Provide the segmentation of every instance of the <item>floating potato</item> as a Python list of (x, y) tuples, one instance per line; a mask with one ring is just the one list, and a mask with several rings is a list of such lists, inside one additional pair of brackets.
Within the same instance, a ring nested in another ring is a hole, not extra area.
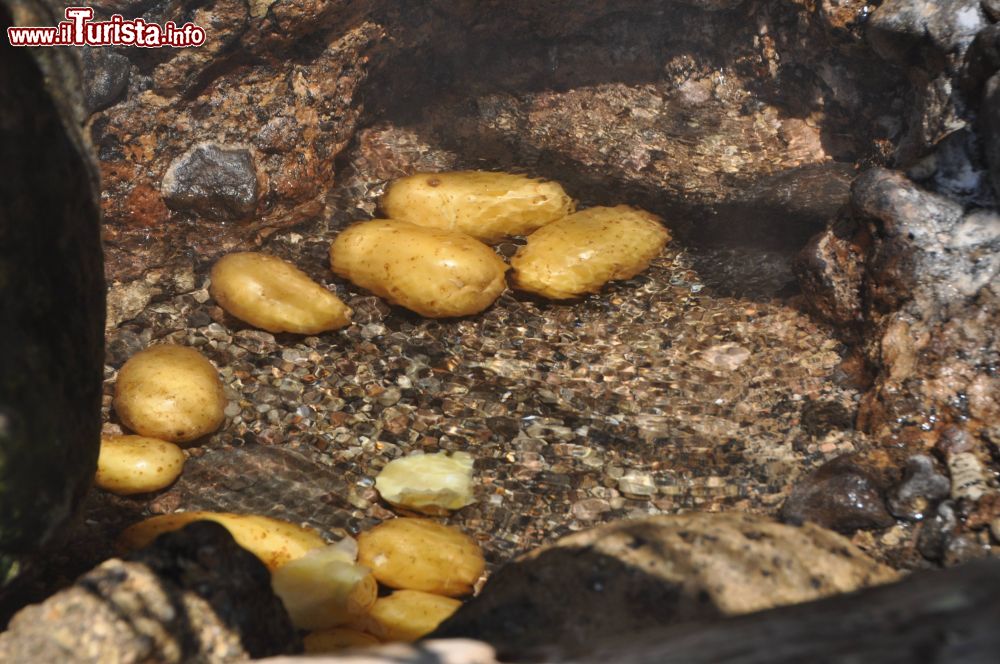
[(306, 654), (321, 654), (351, 648), (360, 648), (380, 645), (380, 641), (372, 635), (359, 630), (343, 627), (310, 632), (303, 638), (304, 650)]
[(202, 511), (194, 511), (150, 517), (129, 527), (120, 535), (117, 543), (120, 549), (130, 551), (145, 547), (161, 534), (179, 529), (194, 521), (205, 520), (217, 522), (227, 529), (239, 545), (257, 556), (272, 572), (290, 561), (301, 557), (311, 550), (327, 546), (317, 531), (284, 521), (264, 516)]
[(620, 205), (615, 207), (597, 207), (578, 212), (546, 226), (533, 233), (510, 261), (514, 270), (512, 283), (516, 288), (539, 294), (552, 299), (567, 299), (598, 291), (607, 281), (629, 279), (647, 268), (651, 260), (657, 256), (671, 236), (655, 215), (629, 206)]
[(156, 491), (172, 484), (181, 473), (185, 460), (184, 452), (175, 444), (158, 439), (131, 435), (102, 437), (95, 482), (98, 487), (118, 495), (126, 495)]
[(389, 587), (416, 590), (454, 597), (469, 594), (485, 567), (482, 552), (474, 540), (456, 528), (417, 518), (394, 518), (360, 534), (358, 538), (359, 551), (358, 562), (371, 570), (378, 581)]
[(272, 588), (282, 601), (295, 627), (310, 630), (325, 629), (343, 624), (366, 613), (376, 600), (378, 590), (376, 581), (369, 569), (353, 563), (345, 551), (335, 546), (327, 546), (310, 551), (301, 557), (286, 563), (272, 574)]
[(173, 442), (189, 442), (216, 430), (224, 420), (224, 409), (227, 403), (218, 373), (213, 365), (195, 349), (174, 345), (157, 345), (141, 351), (128, 360), (119, 372), (115, 388), (114, 407), (125, 426), (141, 435)]
[(413, 642), (430, 633), (460, 608), (463, 602), (452, 598), (415, 590), (398, 590), (387, 596), (377, 599), (368, 614), (362, 618), (359, 624), (382, 641), (390, 641)]
[(237, 318), (253, 326), (273, 333), (288, 332), (300, 334), (314, 334), (343, 327), (350, 323), (352, 312), (336, 295), (309, 278), (307, 274), (282, 259), (262, 253), (242, 252), (227, 255), (216, 262), (211, 271), (211, 294), (221, 307)]
[(460, 171), (437, 173), (419, 173), (393, 181), (381, 199), (381, 206), (387, 217), (424, 226), (462, 232), (487, 242), (495, 242), (508, 236), (529, 234), (541, 227), (574, 212), (575, 204), (558, 183), (513, 174), (477, 171)]
[(418, 226), (407, 222), (392, 220), (373, 220), (354, 224), (339, 235), (330, 248), (331, 267), (335, 273), (389, 301), (431, 318), (463, 316), (480, 312), (490, 306), (505, 289), (504, 272), (508, 267), (490, 248), (470, 236), (455, 232)]
[(382, 498), (393, 505), (429, 514), (447, 514), (449, 510), (456, 510), (475, 502), (473, 494), (473, 456), (464, 452), (457, 452), (451, 455), (442, 452), (431, 454), (421, 454), (400, 458), (389, 462), (376, 477), (375, 486)]

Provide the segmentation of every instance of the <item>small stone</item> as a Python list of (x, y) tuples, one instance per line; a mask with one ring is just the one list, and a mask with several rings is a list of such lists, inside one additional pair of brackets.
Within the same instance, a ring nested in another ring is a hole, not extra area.
[(385, 407), (390, 407), (398, 403), (402, 395), (402, 391), (396, 387), (389, 387), (376, 398), (379, 404)]
[(750, 358), (751, 352), (746, 348), (733, 343), (726, 343), (710, 347), (703, 352), (701, 358), (702, 362), (712, 369), (716, 370), (733, 371), (737, 369)]
[(834, 459), (815, 470), (796, 484), (782, 509), (782, 520), (788, 523), (801, 524), (807, 521), (844, 533), (852, 533), (857, 530), (877, 529), (889, 527), (895, 523), (892, 517), (887, 511), (877, 481), (869, 472), (859, 465), (851, 454)]
[(647, 473), (629, 472), (618, 480), (618, 488), (621, 493), (627, 497), (644, 499), (656, 494), (657, 488), (652, 476)]
[(210, 143), (202, 143), (195, 146), (171, 164), (163, 178), (162, 189), (164, 200), (170, 209), (192, 211), (204, 217), (217, 220), (233, 220), (245, 217), (255, 210), (258, 199), (258, 187), (256, 170), (250, 152), (243, 148), (229, 148)]
[(127, 57), (108, 48), (83, 47), (83, 71), (85, 102), (89, 114), (108, 108), (121, 98), (129, 82), (131, 63)]
[(937, 472), (934, 461), (931, 457), (924, 455), (914, 455), (907, 460), (903, 480), (890, 494), (888, 501), (889, 510), (894, 516), (914, 521), (922, 520), (938, 503), (949, 495), (951, 484), (948, 478)]

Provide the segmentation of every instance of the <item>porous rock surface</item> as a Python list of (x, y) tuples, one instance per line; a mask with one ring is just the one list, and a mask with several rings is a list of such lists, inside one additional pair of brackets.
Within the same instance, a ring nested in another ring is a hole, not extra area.
[(5, 632), (0, 633), (0, 660), (11, 662), (215, 662), (232, 662), (294, 651), (298, 638), (279, 599), (271, 592), (269, 572), (255, 556), (237, 545), (224, 528), (212, 522), (198, 522), (162, 536), (146, 549), (122, 559), (111, 558), (80, 578), (69, 588), (16, 614)]
[(532, 552), (497, 571), (478, 595), (435, 631), (434, 636), (476, 638), (493, 644), (502, 658), (518, 658), (546, 645), (568, 656), (585, 653), (602, 639), (655, 626), (746, 613), (809, 600), (895, 580), (896, 572), (870, 559), (839, 535), (810, 524), (797, 528), (752, 515), (692, 513), (620, 521), (572, 535)]

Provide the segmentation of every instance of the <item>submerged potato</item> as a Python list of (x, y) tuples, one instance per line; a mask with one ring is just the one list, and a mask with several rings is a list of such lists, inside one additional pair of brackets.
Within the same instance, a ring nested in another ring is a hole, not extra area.
[(480, 312), (490, 306), (505, 289), (504, 272), (508, 267), (490, 248), (470, 236), (455, 232), (418, 226), (407, 222), (392, 220), (374, 220), (355, 224), (341, 233), (330, 247), (331, 269), (337, 274), (389, 301), (430, 318), (464, 316)]
[(511, 235), (527, 235), (546, 224), (573, 213), (575, 204), (558, 183), (513, 174), (477, 171), (460, 171), (437, 173), (420, 173), (393, 181), (380, 201), (387, 217), (420, 225), (462, 232), (487, 242), (494, 242)]
[(242, 252), (227, 255), (216, 262), (211, 271), (211, 294), (221, 307), (237, 318), (256, 327), (273, 333), (288, 332), (300, 334), (314, 334), (343, 327), (350, 323), (352, 312), (338, 297), (309, 278), (307, 274), (277, 257), (255, 252)]
[(118, 537), (118, 547), (123, 550), (130, 551), (145, 547), (161, 534), (179, 529), (192, 522), (202, 520), (214, 521), (225, 527), (239, 545), (257, 556), (272, 572), (290, 561), (301, 557), (311, 550), (327, 546), (317, 531), (284, 521), (264, 516), (202, 511), (195, 511), (155, 516), (144, 520), (129, 527)]
[(372, 635), (356, 629), (340, 627), (323, 630), (314, 631), (306, 635), (303, 639), (304, 650), (306, 654), (318, 654), (332, 652), (349, 648), (359, 648), (376, 646), (382, 643)]
[(425, 519), (413, 518), (394, 518), (358, 535), (358, 563), (372, 570), (378, 581), (392, 588), (418, 590), (448, 596), (459, 596), (469, 594), (485, 567), (483, 555), (475, 541), (460, 530)]
[(378, 590), (376, 581), (369, 569), (355, 564), (347, 556), (343, 550), (334, 545), (315, 549), (277, 569), (272, 576), (272, 587), (275, 593), (282, 601), (295, 628), (311, 630), (324, 629), (340, 625), (365, 614), (376, 600)]
[(431, 454), (422, 454), (399, 458), (389, 462), (376, 477), (375, 487), (385, 501), (396, 506), (434, 515), (447, 514), (449, 510), (456, 510), (473, 503), (473, 458), (469, 453), (457, 452), (451, 455), (440, 452)]
[(194, 349), (175, 345), (157, 345), (140, 352), (127, 361), (119, 372), (115, 388), (114, 407), (125, 426), (138, 434), (173, 442), (189, 442), (216, 430), (223, 423), (226, 400), (217, 370), (204, 356)]
[(384, 641), (413, 642), (430, 633), (460, 608), (462, 603), (456, 599), (414, 590), (398, 590), (387, 596), (380, 598), (375, 602), (370, 611), (360, 622), (364, 629)]
[(671, 236), (655, 215), (629, 206), (620, 205), (615, 207), (595, 207), (573, 214), (536, 231), (511, 260), (514, 287), (553, 299), (567, 299), (598, 291), (607, 281), (628, 279), (645, 270), (651, 260), (657, 256)]
[(185, 460), (184, 452), (176, 445), (159, 439), (127, 435), (102, 437), (95, 482), (98, 487), (116, 494), (125, 495), (155, 491), (166, 487), (173, 483), (181, 473)]

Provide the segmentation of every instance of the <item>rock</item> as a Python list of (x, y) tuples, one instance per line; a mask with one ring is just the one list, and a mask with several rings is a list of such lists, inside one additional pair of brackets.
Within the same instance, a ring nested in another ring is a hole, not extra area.
[(678, 622), (744, 613), (807, 600), (893, 580), (895, 572), (872, 561), (838, 535), (812, 525), (794, 529), (753, 515), (693, 513), (616, 522), (569, 536), (530, 553), (498, 570), (479, 593), (438, 629), (433, 636), (475, 638), (493, 644), (502, 659), (519, 659), (544, 646), (556, 649), (565, 657), (579, 657), (595, 644), (610, 636)]
[(917, 547), (922, 556), (932, 561), (943, 561), (950, 541), (956, 533), (958, 524), (953, 505), (949, 500), (940, 504), (933, 518), (926, 520), (917, 541)]
[(88, 113), (92, 113), (109, 107), (121, 98), (128, 86), (131, 63), (127, 57), (108, 48), (98, 47), (83, 47), (83, 70), (85, 90), (85, 101)]
[[(78, 56), (73, 49), (25, 49), (4, 47), (0, 92), (0, 122), (5, 137), (0, 142), (0, 321), (0, 346), (4, 353), (0, 366), (0, 586), (5, 581), (11, 562), (58, 538), (93, 480), (99, 445), (104, 315), (104, 288), (96, 172), (92, 152), (80, 131), (85, 117)], [(0, 18), (8, 25), (55, 25), (56, 20), (46, 4), (29, 0), (5, 0), (0, 3)]]
[(863, 307), (861, 290), (864, 265), (864, 253), (860, 244), (855, 239), (859, 233), (857, 223), (849, 216), (841, 216), (825, 231), (814, 236), (799, 253), (794, 264), (795, 272), (810, 308), (822, 318), (839, 326), (854, 326), (863, 321)]
[(927, 455), (913, 455), (907, 461), (902, 482), (891, 491), (888, 501), (889, 510), (895, 517), (916, 521), (922, 520), (925, 516), (931, 513), (939, 502), (948, 497), (952, 485), (948, 478), (937, 472), (934, 460)]
[(243, 218), (254, 211), (258, 200), (257, 176), (251, 155), (247, 149), (225, 147), (210, 143), (203, 143), (195, 146), (171, 164), (163, 178), (162, 189), (165, 203), (172, 209), (193, 211), (204, 217), (219, 220), (231, 220)]
[(910, 65), (915, 56), (926, 50), (930, 50), (938, 56), (955, 53), (964, 53), (973, 40), (977, 32), (988, 24), (979, 0), (953, 0), (943, 4), (935, 0), (889, 0), (880, 5), (870, 20), (868, 36), (873, 48), (885, 58), (903, 66)]
[(161, 536), (148, 548), (124, 560), (110, 559), (80, 578), (71, 588), (61, 591), (41, 604), (27, 607), (13, 617), (8, 630), (0, 635), (0, 661), (67, 661), (88, 662), (127, 661), (187, 662), (192, 661), (230, 662), (287, 652), (297, 647), (296, 636), (284, 608), (270, 589), (270, 576), (263, 564), (252, 554), (237, 546), (225, 528), (210, 522), (196, 522), (179, 531)]
[(809, 522), (844, 533), (851, 533), (857, 530), (886, 528), (896, 523), (887, 511), (878, 479), (863, 466), (858, 463), (858, 459), (851, 454), (831, 460), (797, 482), (782, 508), (781, 517), (786, 523), (797, 524)]

